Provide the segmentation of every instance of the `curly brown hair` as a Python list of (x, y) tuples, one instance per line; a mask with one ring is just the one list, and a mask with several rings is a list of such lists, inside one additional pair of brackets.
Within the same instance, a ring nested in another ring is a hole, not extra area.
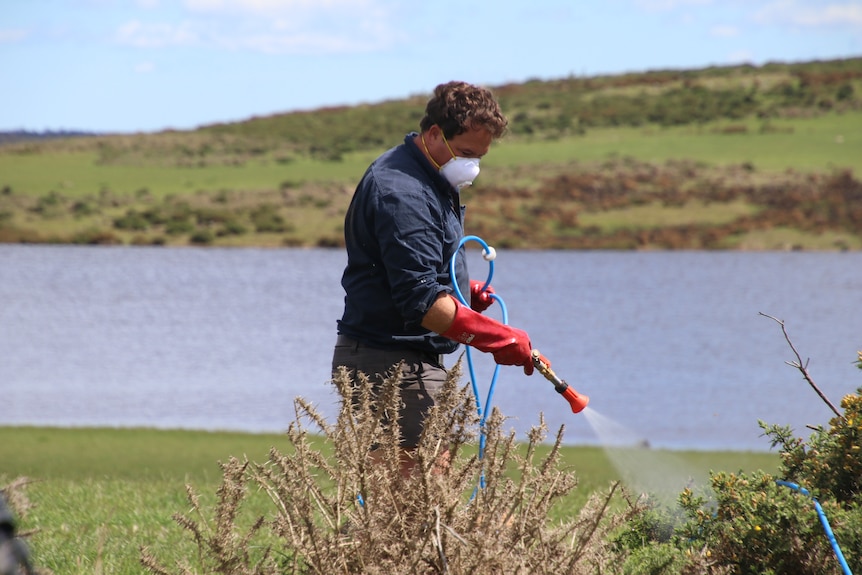
[(427, 103), (424, 117), (420, 122), (420, 127), (423, 132), (435, 125), (440, 126), (446, 138), (451, 138), (464, 132), (471, 128), (484, 128), (496, 139), (501, 137), (506, 131), (508, 121), (501, 111), (498, 103), (490, 90), (464, 82), (454, 81), (436, 86), (432, 97)]

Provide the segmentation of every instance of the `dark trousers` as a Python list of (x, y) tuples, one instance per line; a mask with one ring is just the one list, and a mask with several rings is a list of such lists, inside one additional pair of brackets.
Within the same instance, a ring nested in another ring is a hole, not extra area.
[(403, 362), (401, 389), (401, 397), (403, 404), (399, 414), (402, 447), (411, 448), (417, 446), (428, 410), (434, 405), (434, 399), (442, 388), (447, 376), (442, 357), (414, 350), (389, 350), (370, 347), (344, 335), (339, 335), (334, 350), (332, 365), (333, 376), (338, 373), (338, 368), (342, 366), (350, 370), (355, 386), (359, 383), (356, 377), (357, 372), (363, 373), (367, 376), (375, 394), (379, 393), (383, 381), (392, 374), (394, 367)]

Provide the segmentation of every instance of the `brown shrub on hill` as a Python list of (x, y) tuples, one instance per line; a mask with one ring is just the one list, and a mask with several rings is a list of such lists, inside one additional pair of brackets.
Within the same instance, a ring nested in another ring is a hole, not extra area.
[[(799, 174), (792, 172), (765, 178), (748, 166), (724, 168), (704, 168), (689, 162), (669, 162), (664, 165), (645, 164), (626, 159), (597, 168), (580, 168), (546, 177), (529, 193), (518, 193), (509, 188), (490, 186), (471, 191), (471, 204), (479, 207), (468, 212), (467, 231), (509, 246), (555, 249), (725, 249), (734, 247), (734, 239), (753, 231), (782, 227), (815, 234), (834, 232), (862, 238), (862, 183), (846, 170), (828, 174)], [(710, 221), (709, 216), (699, 212), (697, 220), (675, 226), (641, 219), (627, 225), (608, 228), (583, 223), (584, 215), (616, 211), (621, 214), (628, 209), (651, 205), (684, 210), (695, 203), (715, 208), (725, 205), (746, 205), (750, 208), (731, 220)], [(484, 210), (482, 204), (500, 206), (499, 210)], [(516, 227), (520, 236), (511, 238)]]

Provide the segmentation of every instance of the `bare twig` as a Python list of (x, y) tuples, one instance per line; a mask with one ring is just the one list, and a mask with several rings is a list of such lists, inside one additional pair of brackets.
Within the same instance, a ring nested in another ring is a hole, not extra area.
[(447, 558), (442, 543), (442, 539), (440, 531), (441, 524), (440, 521), (440, 515), (439, 508), (435, 507), (434, 511), (435, 511), (436, 520), (434, 532), (432, 534), (432, 540), (437, 550), (443, 572), (445, 574), (449, 573)]
[(811, 377), (807, 369), (807, 361), (803, 364), (801, 356), (790, 339), (786, 329), (784, 321), (764, 313), (758, 312), (762, 316), (769, 318), (778, 323), (781, 327), (785, 338), (788, 344), (796, 356), (797, 361), (793, 362), (789, 361), (785, 363), (799, 370), (805, 379), (818, 395), (838, 417), (844, 419), (841, 414), (815, 383)]

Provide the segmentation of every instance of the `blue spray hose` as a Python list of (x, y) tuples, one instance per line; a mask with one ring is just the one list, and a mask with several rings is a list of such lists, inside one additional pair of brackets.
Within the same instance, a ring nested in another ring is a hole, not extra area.
[(845, 575), (853, 575), (847, 563), (839, 546), (829, 523), (818, 500), (811, 495), (808, 490), (799, 486), (799, 485), (791, 482), (780, 480), (776, 480), (776, 484), (790, 488), (798, 492), (811, 498), (813, 502), (820, 521), (837, 559)]
[[(485, 425), (499, 374), (500, 364), (496, 364), (486, 398), (484, 406), (481, 401), (470, 346), (466, 346), (466, 354), (470, 379), (477, 407), (477, 413), (480, 418), (479, 426), (480, 430), (478, 458), (483, 459), (486, 442)], [(469, 307), (470, 303), (461, 291), (457, 283), (455, 271), (457, 256), (464, 244), (470, 241), (474, 241), (482, 245), (483, 257), (489, 264), (489, 272), (485, 282), (482, 287), (482, 292), (489, 286), (493, 277), (495, 250), (479, 237), (470, 235), (462, 238), (456, 251), (450, 261), (449, 271), (456, 297), (464, 305)], [(508, 324), (508, 312), (504, 300), (495, 293), (489, 296), (500, 304), (502, 312), (502, 324)], [(484, 470), (480, 476), (479, 485), (480, 489), (485, 487)]]
[[(476, 400), (478, 414), (480, 418), (480, 432), (479, 459), (483, 459), (486, 441), (484, 430), (488, 409), (492, 399), (498, 376), (500, 365), (496, 365), (486, 399), (484, 411), (481, 402), (477, 385), (470, 347), (466, 345), (466, 353), (473, 392)], [(458, 248), (451, 258), (449, 269), (452, 282), (457, 299), (463, 304), (469, 307), (470, 303), (466, 300), (457, 283), (455, 271), (456, 259), (463, 245), (469, 241), (476, 241), (482, 246), (484, 257), (489, 263), (489, 272), (485, 282), (482, 287), (482, 292), (490, 285), (494, 271), (494, 259), (496, 255), (494, 248), (490, 247), (486, 242), (477, 236), (465, 236), (460, 242)], [(503, 323), (508, 324), (508, 313), (504, 300), (495, 294), (489, 296), (499, 303), (502, 309)], [(362, 508), (366, 505), (362, 494), (358, 493), (356, 497), (357, 501)], [(484, 469), (480, 476), (479, 487), (484, 489), (485, 485)], [(476, 489), (472, 495), (476, 495)]]

